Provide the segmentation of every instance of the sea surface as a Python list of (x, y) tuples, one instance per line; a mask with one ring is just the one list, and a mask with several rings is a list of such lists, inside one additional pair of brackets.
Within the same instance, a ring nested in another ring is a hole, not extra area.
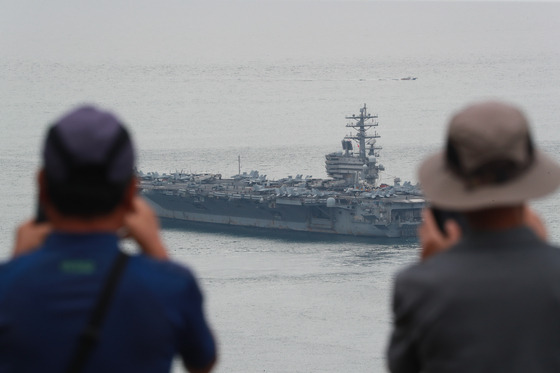
[[(494, 98), (521, 105), (533, 124), (533, 134), (540, 147), (560, 161), (560, 3), (304, 1), (169, 2), (168, 7), (150, 8), (149, 2), (141, 1), (131, 16), (117, 19), (124, 6), (116, 7), (114, 19), (96, 23), (74, 7), (64, 8), (75, 16), (66, 31), (56, 21), (38, 26), (40, 12), (57, 12), (42, 5), (35, 9), (13, 4), (13, 20), (4, 13), (0, 44), (4, 51), (0, 64), (0, 260), (9, 259), (15, 225), (34, 214), (36, 173), (40, 165), (41, 142), (47, 125), (80, 103), (93, 103), (115, 111), (127, 123), (137, 143), (138, 167), (145, 172), (213, 172), (229, 177), (240, 171), (258, 170), (272, 179), (299, 174), (325, 177), (324, 154), (340, 149), (340, 141), (347, 132), (345, 116), (357, 114), (365, 102), (369, 111), (379, 115), (380, 161), (386, 168), (381, 181), (391, 184), (395, 176), (416, 183), (416, 168), (423, 158), (442, 147), (449, 115), (471, 101)], [(220, 357), (216, 372), (385, 372), (385, 350), (391, 323), (390, 304), (392, 278), (398, 270), (418, 260), (418, 243), (414, 241), (274, 234), (264, 231), (201, 228), (165, 222), (163, 236), (173, 258), (190, 266), (198, 276), (205, 295), (206, 313), (219, 342)], [(556, 194), (532, 204), (548, 224), (550, 241), (560, 243), (560, 196)], [(178, 363), (173, 372), (184, 372)], [(400, 80), (410, 76), (418, 80)]]

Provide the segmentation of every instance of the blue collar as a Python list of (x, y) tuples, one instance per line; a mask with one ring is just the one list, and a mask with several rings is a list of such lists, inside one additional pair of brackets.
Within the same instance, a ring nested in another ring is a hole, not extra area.
[(43, 246), (44, 250), (74, 250), (78, 251), (89, 250), (118, 250), (118, 244), (119, 238), (114, 232), (90, 233), (71, 233), (56, 231), (48, 236)]

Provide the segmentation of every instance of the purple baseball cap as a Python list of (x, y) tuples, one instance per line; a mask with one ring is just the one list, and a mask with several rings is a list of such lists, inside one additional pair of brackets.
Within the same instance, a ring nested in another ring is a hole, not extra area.
[(109, 112), (102, 111), (92, 106), (82, 106), (65, 115), (50, 127), (43, 149), (44, 170), (48, 179), (57, 183), (78, 182), (98, 184), (127, 182), (134, 173), (134, 148), (128, 132), (119, 119)]

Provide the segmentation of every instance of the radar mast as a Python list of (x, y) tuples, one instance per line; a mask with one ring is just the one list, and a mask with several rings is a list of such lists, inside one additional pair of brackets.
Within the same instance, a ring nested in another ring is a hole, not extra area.
[(373, 135), (368, 135), (367, 132), (371, 127), (377, 127), (379, 123), (377, 120), (378, 116), (367, 113), (367, 108), (365, 103), (363, 107), (360, 110), (360, 116), (353, 115), (345, 118), (355, 121), (346, 124), (346, 127), (354, 128), (357, 131), (355, 135), (348, 135), (344, 138), (358, 141), (359, 145), (359, 157), (363, 162), (367, 162), (366, 148), (366, 140), (370, 140), (367, 143), (370, 147), (370, 155), (378, 156), (374, 151), (382, 147), (375, 147), (376, 140), (375, 139), (380, 137), (376, 131)]

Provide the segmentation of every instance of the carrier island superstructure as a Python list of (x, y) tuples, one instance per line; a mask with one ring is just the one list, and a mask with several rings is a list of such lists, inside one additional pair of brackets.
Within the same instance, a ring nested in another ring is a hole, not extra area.
[(360, 114), (346, 117), (351, 133), (342, 139), (342, 151), (327, 154), (325, 162), (328, 179), (299, 175), (278, 180), (267, 180), (266, 175), (261, 175), (256, 171), (235, 175), (228, 179), (222, 178), (220, 174), (188, 174), (184, 173), (160, 174), (153, 172), (146, 174), (139, 172), (140, 186), (142, 193), (151, 203), (159, 217), (204, 223), (332, 234), (379, 237), (415, 237), (425, 202), (417, 186), (407, 182), (401, 184), (400, 179), (394, 178), (393, 185), (379, 184), (379, 173), (385, 169), (378, 161), (380, 147), (375, 143), (380, 136), (372, 128), (378, 126), (377, 116), (368, 113), (365, 104), (360, 110)]

